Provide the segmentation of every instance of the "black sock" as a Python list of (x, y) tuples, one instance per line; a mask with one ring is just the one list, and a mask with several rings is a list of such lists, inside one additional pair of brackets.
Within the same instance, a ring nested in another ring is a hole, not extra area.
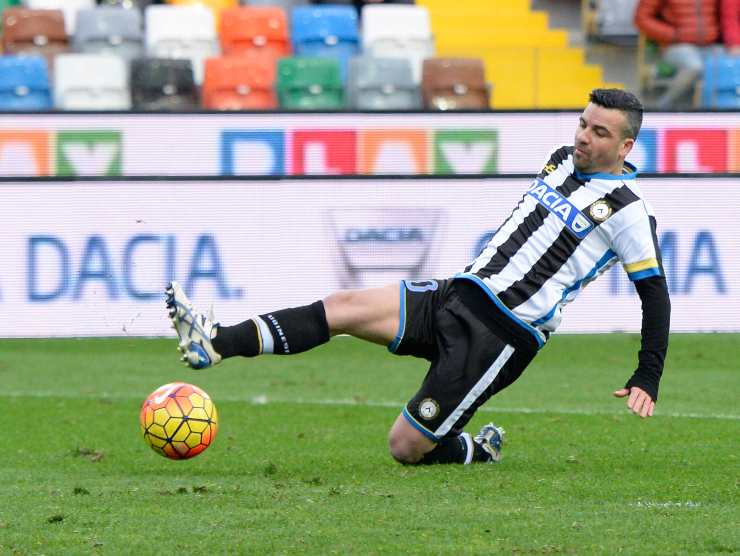
[[(463, 433), (456, 437), (446, 438), (441, 440), (432, 451), (428, 452), (419, 462), (419, 464), (438, 464), (459, 463), (468, 464), (474, 462), (486, 462), (490, 461), (491, 457), (479, 444), (472, 440), (468, 433)], [(471, 448), (473, 450), (472, 455), (468, 455)]]
[(328, 341), (330, 337), (329, 329), (322, 300), (309, 305), (295, 308), (284, 309), (255, 317), (234, 326), (219, 327), (217, 334), (213, 341), (213, 347), (224, 358), (240, 355), (250, 357), (265, 353), (284, 354), (294, 354), (309, 350)]
[(419, 461), (420, 464), (433, 464), (466, 463), (469, 449), (473, 443), (470, 437), (467, 433), (463, 433), (456, 437), (446, 438), (442, 439), (438, 444)]

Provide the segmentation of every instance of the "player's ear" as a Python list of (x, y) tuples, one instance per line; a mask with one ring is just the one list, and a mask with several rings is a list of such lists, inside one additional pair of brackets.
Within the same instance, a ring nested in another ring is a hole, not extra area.
[(621, 141), (619, 150), (620, 156), (623, 160), (631, 151), (634, 146), (635, 142), (634, 138), (627, 137)]

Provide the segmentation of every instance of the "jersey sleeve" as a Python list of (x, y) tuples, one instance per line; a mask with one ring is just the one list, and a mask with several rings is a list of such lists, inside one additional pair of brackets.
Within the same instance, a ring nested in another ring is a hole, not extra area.
[(649, 208), (644, 202), (636, 202), (620, 211), (621, 220), (620, 225), (612, 238), (612, 250), (616, 253), (631, 281), (636, 281), (655, 276), (664, 276), (656, 231), (656, 221)]

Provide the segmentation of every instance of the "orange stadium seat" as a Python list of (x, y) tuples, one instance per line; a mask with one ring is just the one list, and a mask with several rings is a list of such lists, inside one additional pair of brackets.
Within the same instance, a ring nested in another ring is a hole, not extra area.
[(210, 58), (206, 62), (203, 89), (203, 106), (210, 109), (221, 110), (252, 110), (273, 109), (277, 108), (277, 97), (274, 89), (276, 72), (276, 58), (268, 54), (252, 54), (239, 56)]
[(275, 56), (289, 56), (291, 52), (286, 12), (281, 7), (253, 7), (246, 6), (225, 10), (222, 14), (220, 25), (220, 38), (223, 55), (234, 55), (256, 50), (272, 52)]

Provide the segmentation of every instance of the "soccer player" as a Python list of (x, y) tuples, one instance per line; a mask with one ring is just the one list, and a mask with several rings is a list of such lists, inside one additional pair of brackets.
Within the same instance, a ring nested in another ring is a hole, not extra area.
[(339, 291), (309, 305), (270, 312), (231, 326), (223, 326), (195, 310), (179, 285), (174, 282), (166, 290), (169, 313), (179, 337), (182, 359), (195, 369), (214, 365), (229, 357), (300, 353), (327, 342), (334, 335), (343, 333), (385, 345), (395, 354), (426, 358), (432, 363), (422, 385), (393, 423), (389, 436), (390, 453), (397, 461), (408, 464), (496, 462), (500, 459), (504, 430), (490, 423), (474, 437), (462, 430), (482, 403), (517, 379), (560, 323), (562, 309), (589, 283), (619, 260), (635, 286), (642, 303), (642, 337), (637, 369), (615, 396), (626, 397), (629, 410), (643, 418), (652, 416), (668, 342), (670, 303), (656, 236), (656, 219), (636, 184), (636, 168), (625, 161), (636, 140), (642, 122), (642, 104), (633, 94), (615, 89), (595, 89), (578, 121), (574, 146), (559, 147), (477, 258), (459, 274), (444, 280), (407, 281), (372, 289)]

